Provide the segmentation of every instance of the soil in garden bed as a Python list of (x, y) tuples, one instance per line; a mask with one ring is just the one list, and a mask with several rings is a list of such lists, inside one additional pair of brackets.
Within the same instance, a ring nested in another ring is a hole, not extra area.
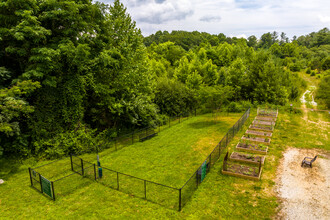
[(268, 126), (272, 125), (275, 125), (275, 122), (269, 121), (255, 120), (252, 122), (252, 124), (257, 125), (270, 125)]
[(233, 152), (230, 157), (230, 159), (237, 160), (244, 162), (253, 163), (260, 163), (260, 159), (263, 164), (264, 161), (265, 156), (264, 158), (264, 156), (260, 156), (256, 155), (248, 154), (237, 152)]
[(254, 142), (260, 142), (265, 144), (269, 144), (270, 143), (270, 139), (268, 137), (267, 141), (266, 138), (256, 137), (244, 137), (243, 135), (242, 140), (244, 140)]
[(259, 175), (259, 168), (257, 167), (248, 166), (244, 165), (229, 163), (227, 163), (227, 169), (224, 171), (228, 171), (234, 173), (250, 176), (254, 177), (258, 177)]
[(272, 133), (268, 132), (264, 132), (252, 130), (247, 130), (246, 133), (247, 134), (259, 136), (270, 137), (272, 137)]
[(237, 147), (242, 148), (249, 150), (257, 151), (266, 152), (268, 147), (266, 146), (262, 146), (254, 144), (249, 144), (239, 143), (237, 146)]
[(269, 127), (267, 127), (259, 125), (252, 125), (248, 128), (252, 129), (265, 130), (269, 131), (273, 131), (273, 128)]
[(266, 117), (260, 116), (256, 116), (255, 120), (256, 118), (256, 120), (267, 121), (274, 121), (275, 123), (276, 119), (277, 118)]

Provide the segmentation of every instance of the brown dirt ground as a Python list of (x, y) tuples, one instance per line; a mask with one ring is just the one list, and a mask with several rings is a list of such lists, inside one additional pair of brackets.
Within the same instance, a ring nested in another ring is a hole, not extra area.
[[(330, 219), (330, 152), (318, 149), (306, 149), (288, 148), (284, 153), (277, 171), (276, 186), (276, 191), (281, 202), (280, 209), (275, 219)], [(305, 156), (314, 157), (315, 155), (319, 156), (313, 164), (313, 168), (305, 167), (301, 167), (301, 163)]]

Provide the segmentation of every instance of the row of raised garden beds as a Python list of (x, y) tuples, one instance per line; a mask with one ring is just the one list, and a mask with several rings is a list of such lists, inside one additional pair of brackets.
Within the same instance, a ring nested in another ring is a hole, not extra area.
[(276, 122), (276, 118), (278, 114), (278, 110), (260, 109), (258, 107), (258, 114), (243, 136), (240, 141), (236, 146), (236, 151), (244, 151), (242, 152), (232, 152), (229, 158), (228, 151), (224, 159), (222, 173), (228, 175), (249, 179), (256, 180), (260, 180), (262, 170), (262, 166), (265, 160), (265, 156), (260, 155), (266, 155), (268, 151), (268, 145), (270, 145), (273, 130)]

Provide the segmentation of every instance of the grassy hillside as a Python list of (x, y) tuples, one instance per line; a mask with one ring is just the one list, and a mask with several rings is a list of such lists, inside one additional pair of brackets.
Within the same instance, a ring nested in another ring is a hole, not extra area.
[[(38, 218), (51, 219), (58, 218), (74, 219), (78, 217), (84, 219), (169, 219), (212, 219), (216, 218), (231, 219), (265, 219), (273, 217), (276, 213), (278, 203), (274, 189), (276, 169), (283, 152), (287, 147), (308, 148), (318, 148), (330, 150), (329, 133), (329, 115), (314, 112), (308, 115), (313, 122), (304, 120), (304, 114), (292, 114), (280, 111), (269, 152), (267, 156), (260, 182), (255, 182), (248, 180), (222, 175), (220, 171), (222, 166), (223, 157), (214, 167), (181, 212), (175, 211), (106, 187), (96, 182), (75, 175), (71, 182), (67, 181), (68, 187), (79, 179), (80, 185), (54, 202), (32, 189), (29, 182), (27, 168), (33, 161), (25, 161), (23, 165), (8, 161), (0, 160), (0, 177), (6, 182), (0, 186), (0, 216), (5, 219), (33, 219)], [(214, 146), (213, 141), (219, 141), (225, 133), (238, 118), (232, 117), (220, 119), (224, 122), (216, 125), (207, 122), (207, 118), (194, 118), (164, 131), (157, 137), (142, 143), (138, 143), (114, 153), (101, 156), (101, 162), (113, 168), (125, 170), (141, 177), (180, 185), (189, 173), (194, 171)], [(244, 128), (231, 143), (229, 150), (233, 150), (239, 138), (245, 132)], [(171, 146), (180, 140), (186, 144)], [(183, 180), (177, 180), (168, 176), (179, 176)], [(249, 121), (255, 116), (257, 111), (253, 111)], [(188, 157), (183, 161), (178, 158)], [(167, 152), (163, 156), (161, 152)]]

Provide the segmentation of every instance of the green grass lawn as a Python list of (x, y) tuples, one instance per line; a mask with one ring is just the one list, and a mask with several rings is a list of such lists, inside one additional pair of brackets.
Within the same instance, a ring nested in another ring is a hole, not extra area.
[[(60, 187), (68, 188), (65, 196), (58, 197), (55, 202), (42, 195), (30, 187), (27, 167), (44, 164), (46, 161), (35, 164), (32, 158), (20, 164), (10, 161), (0, 160), (0, 178), (5, 180), (4, 184), (0, 185), (0, 213), (1, 219), (34, 219), (38, 218), (49, 219), (74, 219), (78, 218), (87, 219), (224, 219), (271, 219), (276, 213), (278, 202), (274, 190), (276, 169), (283, 152), (287, 147), (310, 148), (321, 148), (329, 151), (329, 125), (325, 123), (311, 123), (302, 119), (303, 115), (287, 113), (279, 110), (279, 115), (268, 154), (267, 154), (260, 182), (222, 175), (220, 172), (224, 154), (215, 165), (203, 182), (180, 212), (156, 204), (107, 187), (101, 184), (78, 175), (71, 175)], [(230, 128), (240, 115), (237, 115), (225, 122), (214, 125), (208, 122), (207, 115), (205, 120), (199, 117), (193, 118), (163, 131), (156, 137), (145, 142), (132, 145), (115, 152), (101, 156), (102, 165), (127, 172), (149, 180), (162, 182), (180, 187), (184, 180), (196, 170), (226, 132), (225, 125)], [(233, 151), (236, 144), (256, 114), (255, 109), (245, 126), (230, 144), (229, 151)], [(313, 121), (323, 120), (324, 116), (317, 113), (313, 116)], [(67, 170), (66, 161), (62, 160), (63, 166), (56, 166), (60, 169)], [(187, 144), (182, 144), (171, 145), (178, 142)], [(94, 154), (91, 158), (95, 158)]]

